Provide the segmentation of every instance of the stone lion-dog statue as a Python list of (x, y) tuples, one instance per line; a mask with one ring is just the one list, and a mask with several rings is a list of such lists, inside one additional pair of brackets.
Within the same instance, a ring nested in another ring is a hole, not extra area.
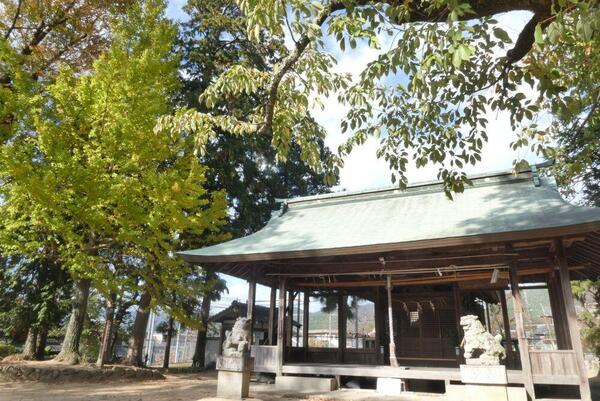
[(251, 319), (242, 317), (239, 317), (235, 322), (232, 330), (226, 332), (226, 336), (223, 345), (223, 351), (222, 355), (228, 357), (241, 357), (249, 351), (251, 334), (250, 332), (251, 328)]
[(461, 344), (467, 364), (490, 365), (500, 365), (500, 360), (504, 359), (506, 352), (504, 348), (501, 344), (502, 336), (500, 335), (494, 336), (486, 330), (476, 315), (466, 315), (461, 317), (460, 322), (464, 332), (464, 337)]

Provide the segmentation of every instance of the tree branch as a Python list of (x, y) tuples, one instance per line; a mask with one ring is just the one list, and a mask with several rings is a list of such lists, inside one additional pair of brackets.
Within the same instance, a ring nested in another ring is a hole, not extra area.
[(18, 0), (17, 7), (11, 25), (8, 29), (4, 36), (4, 39), (8, 39), (12, 32), (15, 28), (17, 22), (20, 15), (20, 11), (22, 3), (22, 0)]
[[(550, 14), (551, 6), (551, 0), (509, 0), (487, 1), (471, 0), (470, 3), (473, 13), (466, 14), (459, 19), (464, 20), (472, 20), (514, 10), (530, 11), (534, 12), (534, 16), (525, 26), (513, 48), (507, 54), (509, 65), (514, 63), (526, 55), (533, 45), (535, 28), (538, 21), (545, 21)], [(293, 51), (284, 61), (280, 68), (276, 70), (268, 90), (268, 95), (265, 107), (265, 117), (260, 133), (272, 134), (272, 126), (279, 85), (284, 77), (298, 61), (312, 40), (306, 32), (296, 42)], [(417, 1), (413, 3), (414, 7), (406, 20), (394, 21), (398, 25), (417, 22), (438, 22), (447, 17), (449, 10), (445, 8), (435, 13), (429, 12), (426, 6)], [(315, 25), (322, 26), (325, 22), (334, 12), (346, 8), (342, 0), (334, 0), (322, 10), (315, 20)], [(391, 6), (400, 5), (405, 0), (389, 0), (383, 1)], [(364, 6), (369, 4), (371, 0), (359, 0), (353, 6)]]
[[(286, 73), (292, 69), (312, 40), (306, 32), (296, 41), (294, 49), (290, 55), (284, 60), (282, 66), (275, 72), (269, 88), (266, 106), (264, 126), (260, 129), (264, 133), (271, 134), (274, 110), (277, 99), (278, 89), (280, 84)], [(316, 19), (314, 23), (321, 27), (332, 13), (336, 11), (345, 8), (341, 2), (334, 1), (323, 9)]]
[(61, 12), (60, 12), (56, 19), (52, 20), (48, 25), (42, 20), (36, 29), (30, 42), (22, 49), (21, 54), (24, 55), (30, 55), (35, 47), (41, 43), (45, 38), (52, 30), (66, 22), (68, 18), (68, 14), (75, 5), (77, 1), (73, 1), (67, 5), (67, 7)]
[(541, 12), (535, 13), (521, 31), (515, 43), (514, 47), (507, 52), (507, 64), (514, 64), (523, 58), (531, 49), (535, 41), (535, 29), (538, 23), (542, 23), (542, 27), (545, 28), (549, 22), (544, 23), (549, 15), (549, 9), (548, 12)]

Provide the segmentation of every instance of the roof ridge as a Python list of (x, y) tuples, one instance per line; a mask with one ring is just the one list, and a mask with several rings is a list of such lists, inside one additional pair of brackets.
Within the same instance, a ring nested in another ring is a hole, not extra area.
[[(353, 198), (366, 196), (370, 196), (378, 194), (395, 193), (399, 195), (408, 195), (412, 193), (433, 192), (443, 192), (443, 180), (428, 180), (409, 184), (405, 189), (401, 189), (397, 186), (389, 186), (364, 190), (354, 191), (341, 191), (322, 194), (282, 199), (276, 199), (276, 202), (285, 204), (283, 205), (315, 201), (338, 200), (344, 198)], [(473, 186), (466, 186), (465, 191), (474, 187), (485, 186), (493, 184), (513, 182), (519, 182), (533, 179), (533, 175), (531, 169), (527, 169), (515, 174), (514, 172), (505, 170), (474, 175), (468, 178), (473, 181)]]

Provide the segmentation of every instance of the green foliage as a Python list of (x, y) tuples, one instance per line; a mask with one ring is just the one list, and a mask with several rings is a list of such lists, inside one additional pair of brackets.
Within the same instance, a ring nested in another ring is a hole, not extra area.
[(10, 344), (6, 344), (0, 343), (0, 359), (13, 354), (17, 353), (17, 351), (16, 347)]
[[(227, 194), (228, 206), (230, 210), (226, 230), (236, 237), (249, 234), (261, 228), (269, 220), (271, 211), (276, 207), (275, 198), (283, 198), (327, 192), (330, 186), (325, 183), (325, 173), (315, 173), (303, 158), (303, 148), (296, 144), (292, 144), (284, 161), (277, 158), (277, 152), (272, 145), (276, 139), (268, 134), (254, 135), (255, 127), (249, 122), (241, 125), (239, 120), (255, 112), (256, 107), (266, 95), (262, 90), (271, 70), (288, 53), (281, 37), (263, 36), (261, 42), (254, 42), (247, 37), (245, 19), (233, 0), (190, 0), (185, 7), (190, 19), (181, 26), (178, 49), (182, 55), (181, 61), (183, 97), (180, 101), (192, 110), (175, 117), (190, 130), (206, 121), (206, 112), (222, 122), (217, 126), (210, 124), (216, 135), (204, 145), (200, 161), (208, 168), (206, 175), (208, 188), (213, 190), (224, 189)], [(320, 138), (315, 144), (322, 158), (332, 157)], [(189, 246), (202, 246), (196, 239), (190, 238)], [(236, 96), (239, 88), (245, 96)]]
[(597, 306), (600, 301), (600, 280), (580, 280), (571, 283), (571, 289), (575, 298), (579, 303), (581, 307), (578, 317), (579, 321), (583, 323), (583, 340), (585, 347), (595, 354), (596, 356), (600, 356), (600, 316)]
[(19, 342), (23, 342), (30, 327), (41, 329), (51, 329), (61, 322), (69, 308), (69, 302), (71, 283), (67, 273), (59, 267), (47, 261), (33, 261), (17, 256), (4, 258), (0, 279), (3, 284), (0, 290), (0, 326), (2, 335)]
[[(260, 97), (262, 93), (269, 95), (248, 114), (228, 120), (224, 130), (230, 130), (233, 122), (239, 131), (271, 132), (279, 159), (284, 160), (293, 142), (303, 149), (302, 158), (317, 171), (336, 173), (342, 164), (343, 157), (370, 137), (380, 138), (381, 144), (377, 154), (388, 162), (393, 172), (392, 179), (402, 187), (406, 185), (406, 169), (411, 158), (418, 168), (433, 164), (439, 167), (438, 177), (444, 181), (446, 193), (461, 192), (470, 182), (463, 170), (467, 164), (473, 165), (480, 161), (490, 116), (500, 112), (508, 113), (512, 129), (521, 135), (513, 147), (531, 146), (531, 138), (543, 141), (533, 145), (533, 150), (548, 155), (547, 143), (560, 142), (564, 132), (537, 125), (537, 116), (549, 113), (560, 119), (578, 119), (586, 128), (594, 122), (581, 117), (582, 111), (594, 109), (597, 78), (594, 47), (580, 46), (581, 52), (569, 52), (573, 57), (562, 57), (560, 43), (564, 41), (588, 42), (597, 40), (598, 14), (595, 2), (584, 0), (561, 2), (546, 10), (535, 9), (540, 14), (524, 27), (524, 39), (512, 44), (509, 36), (492, 16), (508, 10), (499, 3), (482, 6), (480, 2), (459, 1), (393, 2), (336, 1), (320, 2), (287, 1), (280, 5), (268, 0), (239, 0), (238, 4), (246, 17), (248, 37), (258, 43), (269, 37), (281, 38), (288, 29), (296, 47), (267, 74), (260, 74), (244, 65), (233, 68), (214, 81), (205, 100), (212, 106), (236, 97)], [(349, 138), (332, 157), (318, 157), (318, 150), (310, 143), (324, 135), (322, 129), (309, 118), (311, 106), (319, 105), (320, 97), (337, 93), (340, 101), (350, 107), (341, 127)], [(390, 48), (361, 72), (357, 83), (335, 72), (335, 58), (325, 51), (325, 35), (335, 38), (342, 51), (351, 51), (360, 41), (378, 49), (381, 33), (392, 36)], [(565, 100), (580, 97), (568, 88), (583, 88), (586, 83), (592, 96), (582, 104)], [(581, 85), (571, 80), (573, 67), (589, 73)], [(532, 6), (525, 2), (509, 5), (513, 10), (531, 10)], [(529, 34), (536, 43), (529, 57), (523, 58), (530, 50)], [(515, 169), (523, 167), (524, 161), (515, 160)], [(204, 117), (216, 121), (216, 112)], [(542, 58), (548, 67), (538, 68)], [(569, 131), (581, 137), (568, 123)], [(567, 85), (561, 89), (561, 78)]]
[(542, 109), (548, 111), (551, 121), (542, 129), (534, 128), (528, 132), (532, 148), (549, 158), (555, 158), (557, 162), (554, 172), (560, 186), (569, 195), (573, 195), (577, 191), (581, 192), (583, 202), (591, 206), (600, 206), (600, 83), (600, 10), (596, 7), (583, 7), (581, 12), (558, 16), (548, 27), (545, 33), (536, 44), (537, 50), (531, 57), (531, 69), (539, 79), (540, 103)]
[[(22, 119), (12, 141), (4, 143), (0, 151), (0, 179), (9, 184), (2, 186), (2, 215), (11, 217), (2, 221), (2, 247), (15, 253), (32, 254), (42, 245), (52, 248), (60, 264), (76, 277), (90, 278), (101, 293), (135, 291), (142, 285), (151, 292), (156, 302), (182, 285), (182, 279), (191, 271), (174, 255), (182, 235), (197, 235), (211, 242), (223, 238), (217, 231), (225, 223), (226, 205), (224, 193), (205, 190), (205, 169), (196, 159), (196, 139), (184, 134), (176, 134), (155, 128), (158, 117), (168, 112), (179, 85), (177, 77), (178, 60), (172, 50), (177, 29), (164, 15), (165, 2), (155, 0), (132, 6), (129, 13), (116, 21), (110, 32), (113, 39), (109, 50), (100, 56), (86, 74), (79, 74), (67, 66), (61, 68), (56, 80), (37, 95), (29, 99), (26, 118)], [(42, 238), (42, 243), (31, 240), (38, 237)]]

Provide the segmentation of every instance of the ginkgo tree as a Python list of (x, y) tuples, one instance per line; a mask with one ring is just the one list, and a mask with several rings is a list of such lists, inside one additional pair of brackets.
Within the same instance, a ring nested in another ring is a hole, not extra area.
[(75, 281), (72, 311), (59, 359), (75, 363), (78, 359), (78, 347), (90, 284), (107, 296), (112, 292), (134, 291), (141, 287), (158, 304), (164, 295), (179, 290), (190, 268), (173, 256), (182, 234), (202, 236), (208, 241), (220, 239), (218, 230), (225, 223), (226, 205), (224, 193), (204, 190), (205, 168), (198, 163), (198, 154), (202, 151), (203, 137), (197, 131), (195, 136), (155, 129), (157, 117), (169, 112), (172, 98), (178, 89), (177, 60), (173, 48), (176, 30), (172, 22), (164, 17), (165, 2), (152, 0), (133, 5), (125, 17), (117, 19), (111, 29), (112, 41), (110, 48), (95, 61), (91, 70), (78, 75), (68, 66), (63, 66), (54, 83), (29, 100), (26, 117), (12, 139), (3, 145), (0, 154), (3, 202), (0, 207), (15, 219), (2, 225), (4, 230), (20, 228), (22, 233), (45, 229), (51, 233), (61, 265), (69, 271)]
[[(238, 0), (246, 19), (248, 36), (259, 42), (265, 35), (288, 36), (292, 43), (290, 53), (270, 71), (266, 72), (240, 65), (225, 71), (204, 93), (201, 100), (218, 111), (209, 113), (181, 112), (170, 127), (188, 129), (217, 127), (239, 134), (270, 134), (281, 159), (285, 159), (291, 143), (301, 144), (303, 158), (317, 170), (336, 173), (343, 164), (344, 156), (371, 137), (379, 138), (381, 143), (377, 154), (388, 162), (393, 172), (392, 179), (402, 187), (407, 184), (406, 169), (411, 160), (418, 168), (430, 164), (437, 166), (447, 194), (462, 190), (469, 181), (464, 171), (465, 165), (480, 162), (483, 147), (488, 139), (489, 116), (503, 111), (508, 114), (513, 131), (519, 135), (513, 147), (529, 146), (544, 155), (558, 142), (550, 126), (537, 124), (537, 116), (549, 114), (552, 118), (570, 89), (555, 82), (558, 76), (567, 76), (570, 68), (584, 65), (585, 54), (575, 53), (572, 65), (549, 57), (543, 63), (535, 62), (569, 35), (596, 54), (600, 20), (597, 2), (592, 0), (485, 1), (435, 0), (414, 2), (406, 1), (325, 0), (309, 2), (302, 1)], [(323, 161), (313, 139), (325, 136), (324, 130), (310, 118), (310, 112), (327, 96), (335, 96), (350, 109), (340, 125), (348, 140), (340, 146), (336, 155)], [(350, 52), (360, 42), (379, 49), (381, 35), (390, 35), (391, 45), (361, 71), (357, 80), (335, 71), (336, 59), (326, 48), (326, 39), (335, 39), (342, 51)], [(514, 42), (493, 17), (508, 11), (528, 11), (530, 18)], [(252, 113), (241, 116), (218, 114), (219, 105), (238, 97), (253, 95), (261, 98)], [(575, 101), (588, 102), (578, 110), (597, 114), (598, 97), (590, 96)], [(597, 69), (591, 69), (593, 76), (588, 81), (598, 82)], [(524, 161), (516, 159), (514, 168), (520, 168)], [(581, 119), (584, 125), (592, 120)]]

